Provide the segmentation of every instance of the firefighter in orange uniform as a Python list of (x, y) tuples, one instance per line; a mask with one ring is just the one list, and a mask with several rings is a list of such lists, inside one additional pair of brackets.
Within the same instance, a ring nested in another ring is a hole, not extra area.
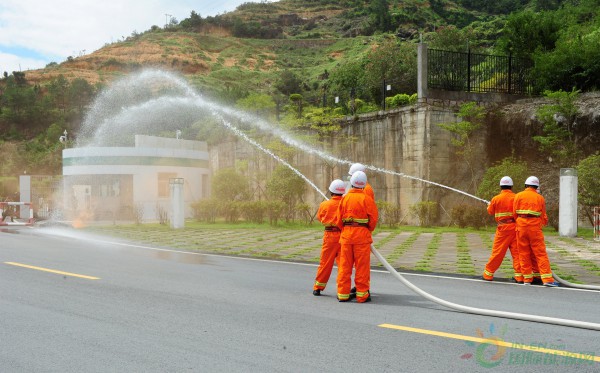
[(373, 199), (366, 194), (363, 190), (367, 184), (367, 175), (361, 171), (356, 171), (351, 177), (350, 182), (352, 187), (342, 199), (338, 208), (337, 225), (342, 232), (340, 238), (341, 248), (337, 280), (337, 297), (340, 302), (345, 302), (351, 300), (351, 278), (353, 266), (355, 269), (356, 300), (360, 303), (371, 301), (370, 292), (370, 247), (373, 240), (371, 232), (375, 229), (378, 219), (378, 211)]
[(559, 286), (559, 283), (554, 281), (546, 249), (542, 228), (547, 222), (545, 200), (543, 196), (535, 191), (540, 185), (538, 177), (530, 176), (525, 182), (525, 190), (516, 194), (514, 201), (513, 211), (513, 215), (516, 219), (517, 244), (521, 265), (521, 269), (523, 276), (525, 285), (531, 285), (533, 278), (533, 273), (531, 256), (535, 256), (538, 266), (543, 285), (553, 287)]
[[(357, 171), (359, 171), (366, 172), (366, 168), (363, 164), (359, 163), (355, 163), (353, 164), (352, 164), (349, 170), (349, 173), (350, 177)], [(373, 189), (369, 183), (367, 182), (366, 186), (364, 188), (364, 193), (371, 197), (375, 202), (375, 198)]]
[(341, 245), (339, 244), (341, 230), (336, 226), (336, 217), (339, 204), (345, 191), (345, 185), (342, 180), (336, 179), (330, 184), (329, 188), (332, 198), (321, 203), (317, 213), (317, 219), (324, 225), (325, 229), (322, 242), (322, 246), (320, 258), (320, 263), (317, 272), (313, 289), (313, 295), (320, 296), (322, 290), (324, 290), (330, 277), (334, 262), (336, 262), (339, 254)]
[(492, 198), (487, 208), (488, 214), (493, 215), (497, 223), (497, 227), (494, 238), (491, 255), (485, 267), (483, 274), (483, 280), (492, 281), (494, 276), (495, 271), (499, 268), (506, 254), (507, 248), (511, 253), (514, 272), (514, 281), (518, 283), (523, 283), (523, 277), (520, 267), (520, 260), (517, 249), (515, 226), (515, 220), (512, 213), (515, 195), (512, 190), (513, 184), (513, 180), (508, 176), (503, 176), (500, 181), (501, 193)]

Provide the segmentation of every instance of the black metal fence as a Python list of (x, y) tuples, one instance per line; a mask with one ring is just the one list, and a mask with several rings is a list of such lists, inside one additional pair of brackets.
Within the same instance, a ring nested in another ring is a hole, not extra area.
[(427, 59), (428, 76), (427, 81), (428, 88), (481, 93), (499, 93), (529, 95), (536, 94), (531, 76), (531, 65), (525, 61), (509, 56), (490, 55), (467, 52), (457, 52), (429, 49)]

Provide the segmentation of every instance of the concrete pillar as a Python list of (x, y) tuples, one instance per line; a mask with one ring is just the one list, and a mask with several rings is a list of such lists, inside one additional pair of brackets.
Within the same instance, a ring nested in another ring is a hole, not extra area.
[(183, 188), (184, 184), (184, 178), (172, 178), (168, 180), (170, 185), (171, 209), (170, 224), (171, 228), (177, 229), (184, 228), (185, 222), (184, 192)]
[[(19, 186), (20, 198), (19, 202), (26, 202), (31, 203), (31, 175), (20, 175), (19, 180)], [(22, 219), (28, 219), (30, 215), (30, 207), (26, 205), (20, 205), (19, 217)]]
[(427, 66), (428, 64), (427, 49), (427, 45), (423, 43), (418, 43), (418, 70), (417, 93), (419, 101), (426, 98), (428, 94), (427, 78), (428, 72)]
[(574, 237), (577, 235), (578, 205), (577, 195), (578, 193), (578, 178), (576, 169), (570, 168), (562, 168), (560, 171), (560, 184), (559, 207), (559, 235), (565, 237)]

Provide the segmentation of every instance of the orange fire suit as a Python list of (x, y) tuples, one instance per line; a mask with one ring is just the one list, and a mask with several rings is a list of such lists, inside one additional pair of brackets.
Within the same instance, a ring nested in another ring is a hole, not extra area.
[(501, 193), (492, 198), (487, 208), (488, 214), (493, 215), (497, 223), (497, 227), (493, 243), (491, 255), (484, 269), (483, 278), (487, 280), (493, 280), (495, 271), (499, 268), (506, 254), (508, 248), (510, 251), (514, 272), (514, 279), (519, 282), (523, 281), (523, 276), (521, 272), (520, 260), (517, 248), (516, 235), (516, 226), (512, 211), (513, 207), (515, 194), (509, 189), (503, 189)]
[(375, 202), (375, 198), (373, 189), (369, 183), (367, 181), (367, 183), (364, 189), (363, 188), (364, 193), (371, 197)]
[(547, 255), (542, 227), (547, 223), (547, 217), (544, 197), (536, 192), (535, 188), (527, 187), (524, 191), (517, 193), (514, 200), (513, 212), (516, 222), (517, 244), (523, 277), (525, 283), (531, 283), (533, 279), (532, 256), (534, 256), (537, 263), (540, 275), (543, 283), (554, 282), (549, 260)]
[(353, 267), (355, 268), (355, 281), (357, 302), (361, 303), (370, 299), (370, 247), (373, 242), (371, 232), (375, 229), (378, 219), (378, 211), (374, 200), (361, 189), (353, 188), (342, 198), (338, 209), (337, 224), (341, 231), (340, 241), (341, 248), (337, 280), (338, 300), (343, 301), (350, 300), (351, 278)]
[(319, 268), (318, 267), (313, 290), (324, 290), (330, 277), (334, 262), (337, 261), (341, 246), (339, 241), (341, 232), (336, 223), (337, 212), (342, 196), (338, 196), (334, 195), (330, 200), (325, 201), (320, 204), (317, 214), (317, 218), (325, 227), (322, 243)]

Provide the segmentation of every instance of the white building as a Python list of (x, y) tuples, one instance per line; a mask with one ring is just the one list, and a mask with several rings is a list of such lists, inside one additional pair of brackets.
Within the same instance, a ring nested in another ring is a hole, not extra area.
[(101, 220), (130, 220), (136, 217), (145, 221), (157, 221), (167, 216), (170, 206), (170, 189), (169, 180), (175, 178), (184, 178), (184, 200), (186, 217), (191, 217), (192, 213), (190, 204), (198, 200), (209, 196), (209, 156), (206, 142), (140, 135), (135, 135), (135, 147), (95, 147), (73, 148), (63, 150), (64, 204), (64, 213), (72, 219)]

